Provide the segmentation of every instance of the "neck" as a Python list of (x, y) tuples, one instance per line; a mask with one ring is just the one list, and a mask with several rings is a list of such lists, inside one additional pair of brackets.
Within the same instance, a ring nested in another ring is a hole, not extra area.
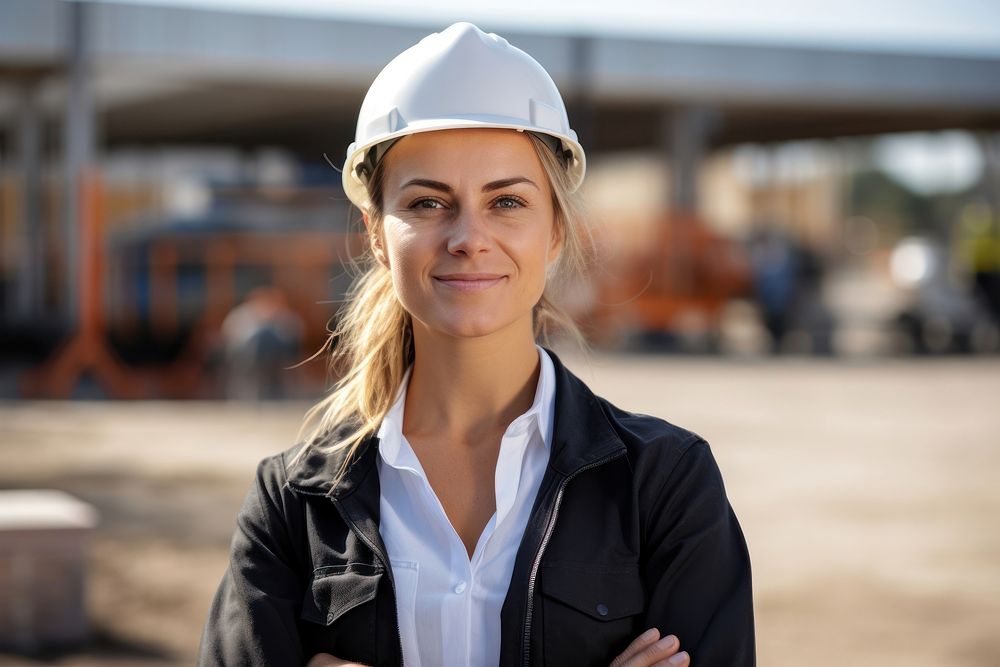
[(539, 358), (531, 330), (476, 338), (447, 337), (427, 331), (414, 323), (414, 362), (407, 393), (403, 431), (408, 435), (437, 435), (454, 444), (472, 444), (489, 441), (489, 435), (504, 431), (515, 418), (528, 410), (532, 404), (540, 372)]

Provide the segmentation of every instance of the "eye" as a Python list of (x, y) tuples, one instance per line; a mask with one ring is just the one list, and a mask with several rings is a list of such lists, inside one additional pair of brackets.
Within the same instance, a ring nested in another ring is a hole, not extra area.
[(429, 198), (423, 198), (416, 200), (410, 204), (409, 208), (414, 209), (437, 209), (444, 208), (443, 203), (435, 199)]
[(503, 195), (493, 201), (493, 205), (495, 208), (506, 209), (513, 209), (522, 207), (526, 205), (526, 202), (522, 199), (518, 197), (510, 195)]

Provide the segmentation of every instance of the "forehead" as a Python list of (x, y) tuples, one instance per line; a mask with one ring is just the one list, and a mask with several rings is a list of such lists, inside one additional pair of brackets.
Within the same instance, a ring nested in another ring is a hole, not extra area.
[(491, 129), (454, 129), (418, 133), (402, 138), (389, 150), (384, 159), (388, 184), (399, 183), (402, 179), (416, 176), (449, 182), (460, 180), (480, 180), (484, 182), (515, 176), (526, 176), (542, 186), (538, 179), (545, 180), (544, 169), (531, 141), (525, 133), (513, 130)]

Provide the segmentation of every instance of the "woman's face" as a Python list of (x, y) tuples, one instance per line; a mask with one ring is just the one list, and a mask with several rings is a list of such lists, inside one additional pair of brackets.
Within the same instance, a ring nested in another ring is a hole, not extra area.
[(497, 129), (462, 129), (419, 133), (402, 138), (386, 155), (382, 231), (372, 240), (376, 257), (389, 268), (398, 298), (413, 318), (415, 329), (422, 328), (455, 337), (477, 337), (505, 331), (531, 330), (532, 310), (544, 291), (547, 268), (556, 260), (561, 244), (555, 227), (551, 188), (529, 137), (517, 131)]

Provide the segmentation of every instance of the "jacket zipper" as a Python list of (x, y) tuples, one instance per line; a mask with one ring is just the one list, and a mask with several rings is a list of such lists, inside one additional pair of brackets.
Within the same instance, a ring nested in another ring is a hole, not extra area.
[[(346, 522), (354, 533), (365, 543), (382, 563), (385, 570), (388, 574), (389, 581), (393, 596), (394, 606), (397, 599), (393, 573), (388, 558), (358, 527), (355, 522), (346, 515), (335, 498), (331, 498), (341, 516)], [(399, 665), (402, 667), (404, 663), (403, 657), (401, 633), (399, 626), (397, 613), (393, 613), (393, 624), (396, 631), (399, 653)]]
[(607, 463), (624, 455), (625, 451), (618, 451), (613, 454), (579, 468), (561, 481), (551, 512), (547, 521), (544, 533), (530, 571), (527, 593), (527, 603), (524, 628), (522, 639), (522, 667), (528, 667), (530, 660), (530, 632), (533, 613), (534, 592), (538, 569), (545, 550), (549, 541), (557, 519), (565, 488), (571, 480), (581, 473), (593, 468)]

